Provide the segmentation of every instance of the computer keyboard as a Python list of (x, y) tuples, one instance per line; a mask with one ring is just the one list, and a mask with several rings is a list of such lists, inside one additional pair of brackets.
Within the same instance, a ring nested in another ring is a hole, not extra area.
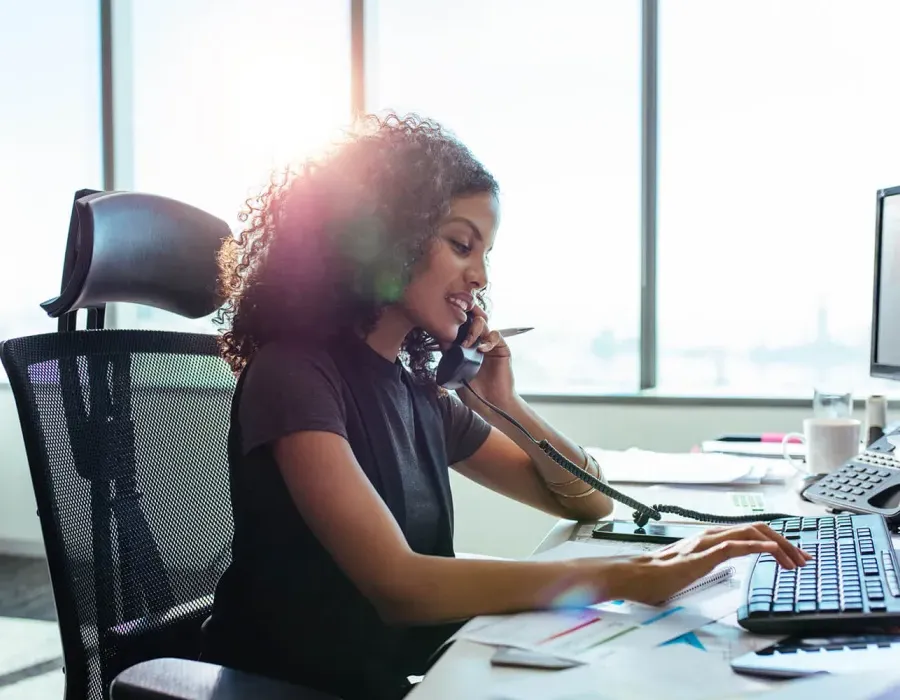
[(747, 578), (744, 603), (737, 611), (738, 623), (748, 631), (765, 634), (806, 635), (853, 632), (878, 631), (900, 625), (900, 570), (884, 518), (880, 515), (866, 514), (858, 515), (842, 514), (835, 516), (793, 518), (770, 522), (770, 526), (814, 557), (806, 566), (789, 570), (780, 566), (771, 554), (758, 555)]

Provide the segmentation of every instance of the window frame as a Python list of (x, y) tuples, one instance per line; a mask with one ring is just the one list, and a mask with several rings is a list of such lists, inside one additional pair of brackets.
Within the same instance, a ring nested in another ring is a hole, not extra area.
[[(809, 406), (809, 397), (751, 397), (736, 395), (725, 396), (666, 394), (657, 391), (658, 375), (657, 257), (658, 129), (658, 100), (659, 0), (641, 0), (640, 75), (641, 84), (640, 165), (640, 244), (641, 254), (639, 347), (639, 385), (632, 394), (528, 394), (524, 398), (534, 401), (568, 404), (598, 404), (602, 403), (712, 406), (795, 407)], [(113, 0), (99, 0), (101, 31), (100, 50), (103, 184), (105, 189), (128, 189), (133, 183), (130, 49), (131, 29), (129, 3), (117, 3), (113, 10)], [(367, 10), (376, 0), (344, 0), (350, 4), (350, 117), (365, 113), (367, 73), (373, 69), (367, 34)], [(107, 310), (107, 327), (116, 327), (115, 304)], [(892, 405), (900, 406), (900, 396)]]

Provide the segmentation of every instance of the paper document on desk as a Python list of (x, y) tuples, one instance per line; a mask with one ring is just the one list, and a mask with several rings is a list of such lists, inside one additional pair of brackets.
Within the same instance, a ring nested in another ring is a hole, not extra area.
[(784, 636), (768, 636), (752, 634), (736, 625), (732, 626), (717, 622), (713, 622), (700, 629), (690, 632), (672, 640), (667, 641), (664, 645), (675, 645), (682, 644), (693, 647), (708, 654), (711, 658), (730, 663), (732, 659), (764, 648), (782, 640)]
[(599, 448), (587, 448), (588, 452), (596, 458), (608, 482), (668, 484), (737, 484), (744, 483), (757, 484), (786, 478), (789, 473), (782, 465), (773, 465), (773, 460), (757, 459), (721, 454), (655, 452), (632, 448), (624, 451), (606, 450)]
[(587, 662), (625, 649), (638, 648), (649, 649), (708, 624), (712, 620), (696, 612), (683, 607), (666, 609), (625, 602), (613, 602), (597, 606), (530, 612), (504, 616), (492, 616), (486, 623), (480, 617), (456, 633), (454, 638), (495, 646), (507, 646), (540, 652), (549, 656), (582, 662)]
[(768, 687), (764, 682), (734, 673), (727, 662), (709, 657), (705, 652), (689, 646), (667, 646), (644, 650), (630, 650), (609, 658), (575, 668), (511, 681), (498, 687), (491, 695), (493, 700), (629, 700), (636, 698), (664, 698), (668, 700), (717, 700), (739, 697), (746, 693), (758, 693)]

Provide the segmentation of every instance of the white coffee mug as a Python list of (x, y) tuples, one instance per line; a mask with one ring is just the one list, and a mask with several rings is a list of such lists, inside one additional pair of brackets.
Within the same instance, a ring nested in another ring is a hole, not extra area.
[[(861, 421), (851, 418), (808, 418), (803, 421), (803, 433), (787, 433), (782, 440), (782, 454), (793, 466), (803, 473), (816, 474), (826, 474), (834, 471), (860, 452)], [(790, 440), (799, 438), (806, 446), (806, 462), (791, 457), (786, 451)]]

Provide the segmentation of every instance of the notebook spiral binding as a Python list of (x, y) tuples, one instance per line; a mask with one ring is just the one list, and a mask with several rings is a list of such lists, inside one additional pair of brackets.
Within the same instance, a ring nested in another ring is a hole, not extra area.
[(729, 566), (710, 573), (694, 582), (694, 583), (668, 598), (665, 602), (670, 602), (712, 585), (720, 583), (733, 577), (736, 571), (734, 567)]

